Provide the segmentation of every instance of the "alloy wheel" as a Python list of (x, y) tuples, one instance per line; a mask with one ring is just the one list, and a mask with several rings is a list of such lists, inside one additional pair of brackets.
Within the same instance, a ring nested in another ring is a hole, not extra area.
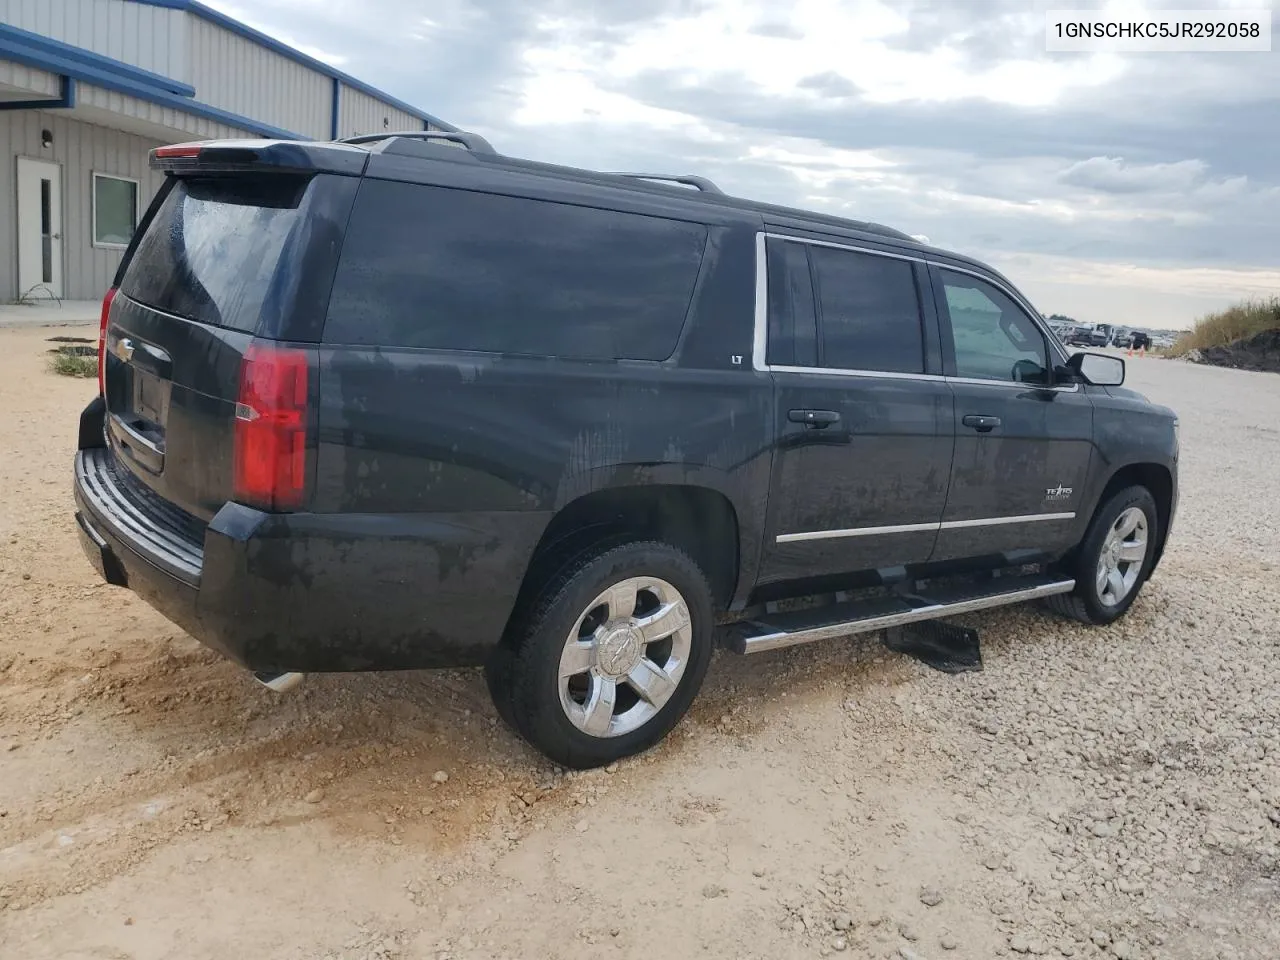
[(594, 737), (616, 737), (638, 729), (655, 717), (676, 691), (689, 661), (693, 632), (687, 603), (676, 588), (662, 579), (635, 576), (612, 585), (598, 595), (584, 611), (565, 640), (558, 671), (560, 702), (567, 717), (576, 728)]

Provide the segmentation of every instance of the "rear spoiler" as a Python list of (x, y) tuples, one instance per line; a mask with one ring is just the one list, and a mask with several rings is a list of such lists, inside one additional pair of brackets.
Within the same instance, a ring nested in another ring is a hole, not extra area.
[(331, 142), (308, 142), (269, 140), (220, 140), (176, 144), (154, 148), (150, 154), (150, 167), (175, 175), (249, 171), (292, 173), (328, 173), (349, 176), (361, 176), (370, 157), (368, 150), (357, 146)]

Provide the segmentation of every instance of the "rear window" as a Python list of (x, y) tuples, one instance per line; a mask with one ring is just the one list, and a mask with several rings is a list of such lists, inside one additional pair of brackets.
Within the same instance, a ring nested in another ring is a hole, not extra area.
[(245, 179), (184, 179), (177, 182), (164, 201), (138, 245), (121, 282), (121, 292), (138, 302), (188, 319), (255, 333), (265, 313), (280, 314), (286, 293), (278, 279), (280, 266), (299, 216), (298, 208), (308, 182), (296, 177), (274, 176)]
[(708, 234), (704, 225), (543, 201), (370, 179), (361, 186), (348, 229), (333, 288), (324, 338), (328, 342), (478, 351), (586, 359), (664, 360), (673, 353), (688, 311)]

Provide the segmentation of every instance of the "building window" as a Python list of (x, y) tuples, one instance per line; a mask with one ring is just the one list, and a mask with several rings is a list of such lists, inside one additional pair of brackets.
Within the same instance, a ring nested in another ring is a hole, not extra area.
[(122, 248), (130, 242), (138, 221), (139, 182), (129, 178), (93, 173), (92, 217), (93, 245), (102, 247)]

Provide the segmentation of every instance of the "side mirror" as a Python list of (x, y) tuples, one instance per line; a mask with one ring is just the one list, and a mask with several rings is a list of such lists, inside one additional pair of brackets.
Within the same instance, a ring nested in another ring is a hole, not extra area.
[(1121, 386), (1125, 379), (1125, 361), (1120, 358), (1102, 354), (1080, 352), (1071, 356), (1067, 364), (1068, 369), (1079, 376), (1085, 383), (1098, 386)]
[(1045, 369), (1039, 364), (1032, 360), (1026, 359), (1019, 359), (1012, 367), (1012, 381), (1040, 386), (1048, 386), (1048, 381)]

